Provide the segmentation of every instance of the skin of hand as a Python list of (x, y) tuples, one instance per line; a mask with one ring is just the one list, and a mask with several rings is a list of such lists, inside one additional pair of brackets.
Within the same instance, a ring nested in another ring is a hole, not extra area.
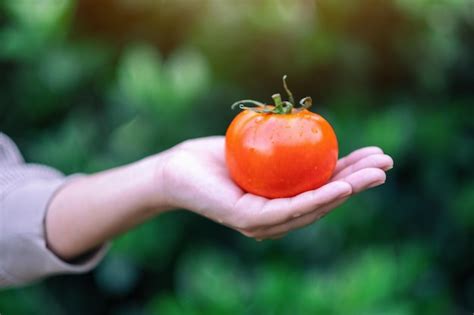
[(238, 231), (244, 235), (258, 240), (280, 238), (290, 231), (311, 224), (344, 202), (352, 195), (384, 183), (386, 179), (385, 172), (393, 167), (393, 160), (378, 147), (368, 147), (357, 150), (338, 161), (333, 177), (327, 184), (315, 190), (309, 191), (290, 198), (269, 199), (244, 192), (233, 182), (228, 173), (225, 162), (225, 138), (221, 136), (210, 137), (188, 140), (166, 151), (131, 164), (74, 180), (64, 186), (53, 198), (48, 209), (45, 225), (48, 246), (59, 256), (65, 259), (72, 259), (98, 246), (104, 242), (163, 212), (179, 208), (191, 211)]
[(329, 183), (317, 189), (303, 193), (291, 198), (284, 198), (270, 199), (243, 192), (230, 178), (226, 167), (224, 152), (225, 141), (224, 137), (209, 137), (193, 140), (189, 140), (175, 147), (166, 162), (165, 167), (160, 175), (166, 184), (163, 189), (169, 204), (179, 208), (188, 209), (210, 219), (234, 229), (249, 237), (259, 239), (278, 238), (295, 229), (311, 224), (345, 201), (351, 196), (369, 188), (383, 184), (386, 179), (385, 172), (393, 167), (393, 160), (378, 147), (368, 147), (355, 151), (346, 157), (339, 160), (332, 178)]

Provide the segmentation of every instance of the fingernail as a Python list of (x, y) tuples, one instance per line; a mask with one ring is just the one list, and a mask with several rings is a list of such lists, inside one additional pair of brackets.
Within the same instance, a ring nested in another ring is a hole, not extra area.
[(368, 188), (372, 188), (376, 187), (385, 183), (385, 181), (379, 181), (375, 182), (368, 186)]

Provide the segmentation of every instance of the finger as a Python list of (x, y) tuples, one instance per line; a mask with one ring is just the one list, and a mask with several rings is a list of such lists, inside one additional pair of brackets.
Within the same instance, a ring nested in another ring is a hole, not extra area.
[(269, 200), (267, 199), (263, 202), (263, 198), (253, 196), (258, 198), (247, 197), (246, 201), (240, 202), (236, 205), (236, 214), (240, 211), (245, 211), (245, 216), (244, 220), (246, 221), (244, 229), (252, 229), (272, 225), (280, 224), (285, 222), (292, 218), (301, 216), (312, 211), (317, 208), (324, 206), (342, 197), (352, 194), (352, 188), (350, 184), (344, 181), (336, 181), (325, 185), (315, 190), (309, 191), (290, 198), (282, 198)]
[(210, 136), (208, 137), (199, 138), (191, 139), (187, 140), (178, 145), (178, 147), (185, 150), (188, 149), (193, 149), (200, 148), (204, 151), (211, 153), (214, 158), (218, 161), (224, 163), (225, 157), (224, 153), (225, 151), (225, 136)]
[(373, 146), (371, 147), (367, 147), (359, 149), (354, 151), (348, 155), (338, 160), (335, 170), (334, 169), (334, 174), (336, 174), (348, 166), (357, 162), (361, 159), (367, 156), (375, 154), (383, 154), (383, 153), (382, 149), (378, 147)]
[[(350, 197), (343, 197), (327, 205), (307, 214), (295, 219), (290, 220), (287, 222), (267, 229), (265, 234), (270, 235), (278, 234), (290, 231), (310, 224), (324, 216), (326, 214), (346, 201)], [(362, 191), (382, 184), (385, 182), (386, 176), (382, 170), (375, 168), (367, 168), (356, 172), (345, 179), (353, 189), (353, 193), (357, 193)]]
[(332, 180), (338, 180), (348, 176), (353, 173), (362, 169), (367, 168), (377, 168), (381, 169), (385, 171), (391, 169), (393, 166), (393, 160), (390, 156), (383, 154), (373, 154), (361, 159), (357, 162), (348, 166), (340, 171), (337, 175), (333, 176)]
[(386, 175), (384, 171), (380, 169), (376, 168), (365, 168), (354, 173), (344, 178), (343, 180), (351, 185), (352, 189), (352, 194), (358, 193), (367, 189), (375, 187), (380, 185), (384, 183), (386, 179)]
[(263, 230), (257, 233), (258, 237), (263, 238), (272, 238), (276, 237), (280, 235), (284, 235), (293, 230), (298, 229), (311, 224), (320, 219), (328, 213), (345, 202), (349, 197), (345, 197), (337, 200), (325, 206), (318, 208), (311, 212), (307, 214), (297, 218), (288, 221), (282, 224), (277, 225)]

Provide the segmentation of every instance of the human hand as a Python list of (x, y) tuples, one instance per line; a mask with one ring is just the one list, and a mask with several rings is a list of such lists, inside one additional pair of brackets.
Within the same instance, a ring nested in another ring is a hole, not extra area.
[(386, 178), (385, 172), (394, 166), (392, 158), (376, 147), (368, 147), (357, 150), (338, 161), (332, 179), (325, 185), (317, 189), (289, 198), (268, 199), (242, 191), (229, 176), (225, 162), (225, 137), (217, 136), (186, 141), (163, 154), (157, 178), (161, 183), (161, 196), (169, 206), (187, 209), (234, 229), (249, 237), (257, 239), (280, 238), (292, 230), (311, 224), (344, 202), (352, 195), (384, 183)]
[(130, 164), (89, 175), (80, 177), (65, 184), (55, 193), (49, 204), (45, 221), (45, 226), (47, 246), (62, 259), (73, 259), (143, 222), (161, 212), (174, 208), (185, 208), (232, 228), (249, 237), (260, 239), (281, 237), (290, 231), (312, 223), (345, 201), (351, 195), (381, 184), (385, 181), (385, 171), (392, 167), (393, 161), (378, 148), (372, 147), (361, 149), (338, 161), (334, 175), (330, 182), (316, 190), (308, 191), (291, 198), (270, 199), (243, 192), (230, 178), (225, 164), (224, 151), (225, 141), (224, 137), (210, 137), (187, 141), (169, 150)]

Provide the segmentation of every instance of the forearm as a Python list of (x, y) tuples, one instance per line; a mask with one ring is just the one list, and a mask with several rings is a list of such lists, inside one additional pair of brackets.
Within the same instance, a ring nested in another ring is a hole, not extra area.
[(96, 247), (117, 235), (126, 231), (148, 219), (160, 212), (169, 209), (161, 192), (160, 186), (162, 182), (160, 178), (156, 178), (159, 174), (159, 169), (161, 161), (160, 156), (155, 158), (142, 160), (138, 162), (74, 180), (58, 192), (51, 202), (47, 213), (45, 225), (48, 246), (59, 256), (67, 260), (78, 256)]

